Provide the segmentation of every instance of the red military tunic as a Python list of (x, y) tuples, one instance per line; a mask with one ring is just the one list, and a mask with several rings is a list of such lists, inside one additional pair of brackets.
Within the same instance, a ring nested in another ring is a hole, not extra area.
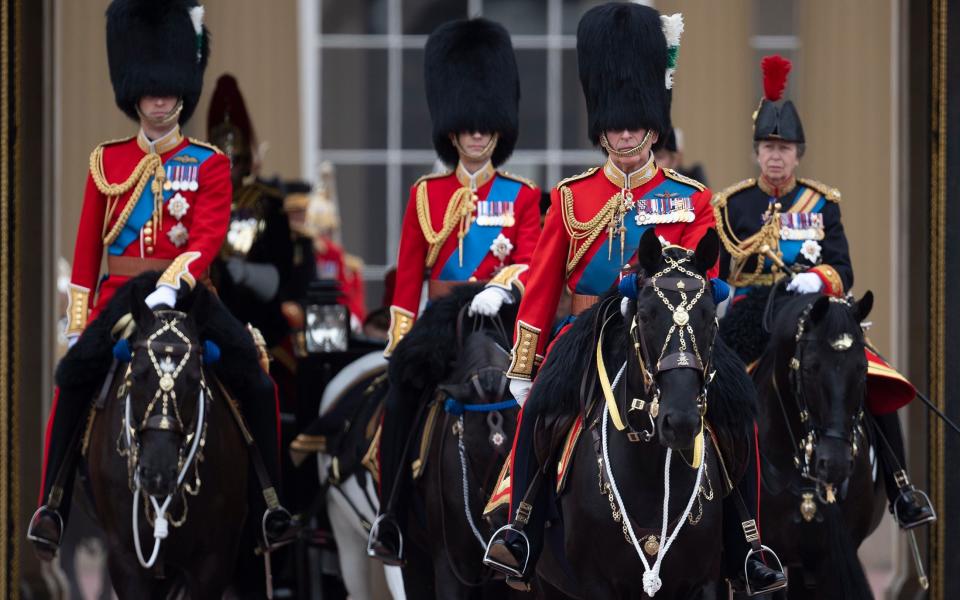
[[(142, 132), (138, 136), (99, 145), (92, 156), (75, 246), (68, 310), (68, 336), (81, 333), (88, 320), (96, 317), (118, 288), (134, 275), (145, 270), (165, 270), (158, 283), (178, 290), (182, 281), (192, 288), (206, 271), (224, 241), (230, 217), (231, 189), (229, 160), (216, 148), (182, 137), (177, 128), (164, 137), (151, 143)], [(108, 270), (101, 281), (100, 276), (102, 258), (105, 250), (108, 255)], [(157, 198), (153, 192), (155, 182), (162, 194), (163, 205), (157, 215)], [(142, 186), (142, 193), (133, 199), (133, 194)]]
[[(390, 309), (391, 320), (387, 356), (413, 324), (420, 304), (424, 279), (434, 282), (492, 281), (506, 290), (516, 284), (522, 291), (522, 281), (539, 236), (539, 190), (532, 182), (495, 170), (490, 163), (471, 177), (459, 164), (455, 172), (424, 176), (413, 185), (403, 222), (397, 265), (396, 284)], [(464, 230), (463, 249), (461, 253), (461, 234)]]
[[(574, 308), (585, 307), (592, 297), (602, 295), (619, 281), (622, 267), (635, 255), (640, 236), (648, 227), (654, 227), (658, 235), (667, 242), (693, 249), (707, 230), (716, 226), (710, 204), (711, 192), (704, 185), (668, 169), (659, 169), (653, 161), (627, 176), (609, 161), (602, 168), (597, 167), (560, 182), (551, 193), (551, 204), (527, 279), (525, 294), (520, 304), (515, 332), (513, 354), (508, 376), (517, 379), (532, 379), (544, 356), (551, 328), (564, 286), (574, 295)], [(614, 230), (619, 230), (618, 209), (622, 206), (621, 191), (630, 190), (634, 203), (628, 211), (619, 213), (623, 218), (624, 234), (609, 235), (611, 223), (616, 223)], [(716, 275), (714, 267), (709, 276)]]

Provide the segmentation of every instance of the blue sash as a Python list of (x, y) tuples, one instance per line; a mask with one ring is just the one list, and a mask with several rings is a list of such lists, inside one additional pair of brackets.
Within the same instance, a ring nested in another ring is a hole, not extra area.
[[(786, 265), (791, 266), (797, 262), (804, 240), (780, 240), (779, 244), (783, 260)], [(808, 213), (820, 213), (826, 202), (825, 198), (821, 197), (813, 208)], [(795, 198), (800, 198), (802, 190), (799, 190)], [(768, 272), (771, 264), (766, 264), (766, 269)]]
[[(108, 251), (110, 255), (122, 255), (130, 245), (139, 239), (141, 229), (152, 216), (154, 201), (152, 190), (153, 176), (147, 183), (127, 221), (116, 239), (109, 247)], [(191, 166), (195, 165), (198, 169), (207, 159), (214, 155), (214, 151), (197, 145), (189, 144), (168, 159), (165, 165), (177, 157), (186, 156), (196, 159), (196, 163), (191, 162)], [(163, 202), (166, 203), (176, 192), (169, 190), (163, 190)], [(156, 231), (154, 235), (158, 235), (161, 233)]]
[[(460, 266), (459, 252), (455, 248), (439, 272), (438, 280), (449, 281), (466, 281), (473, 275), (477, 268), (490, 251), (490, 247), (493, 242), (502, 231), (502, 227), (498, 225), (479, 225), (474, 222), (471, 226), (469, 231), (463, 239), (463, 264)], [(487, 196), (482, 202), (504, 202), (512, 205), (515, 201), (521, 188), (522, 183), (496, 175)]]
[[(782, 261), (788, 266), (793, 266), (798, 260), (804, 241), (802, 240), (781, 240), (779, 242), (779, 247), (782, 254)], [(807, 213), (820, 213), (826, 203), (826, 199), (822, 195), (816, 203)], [(735, 296), (741, 296), (747, 294), (754, 286), (736, 288)], [(802, 196), (806, 188), (803, 186), (798, 186), (791, 206)], [(764, 263), (763, 273), (770, 273), (773, 263), (767, 258)]]
[[(626, 229), (624, 247), (626, 251), (622, 262), (620, 254), (620, 238), (614, 238), (612, 252), (608, 252), (608, 248), (599, 248), (585, 267), (574, 291), (578, 294), (591, 295), (602, 295), (613, 285), (617, 283), (623, 265), (629, 258), (634, 256), (642, 235), (656, 224), (638, 225), (635, 219), (636, 209), (625, 216), (624, 225)], [(688, 185), (666, 178), (662, 183), (637, 199), (657, 200), (665, 193), (681, 196), (689, 196), (696, 191)], [(609, 243), (606, 235), (602, 233), (593, 244), (601, 243), (605, 246)]]

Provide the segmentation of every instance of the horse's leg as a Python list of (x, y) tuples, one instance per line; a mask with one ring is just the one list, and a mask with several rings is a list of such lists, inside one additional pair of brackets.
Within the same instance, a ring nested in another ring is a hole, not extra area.
[(406, 600), (403, 575), (401, 568), (394, 566), (384, 566), (384, 575), (387, 585), (394, 600)]
[[(344, 503), (339, 491), (331, 490), (327, 492), (327, 512), (337, 546), (341, 572), (344, 584), (351, 598), (372, 598), (370, 586), (370, 574), (373, 563), (366, 555), (367, 540), (362, 534), (363, 530), (359, 523), (359, 519)], [(340, 490), (344, 493), (351, 493), (353, 480), (349, 480)]]

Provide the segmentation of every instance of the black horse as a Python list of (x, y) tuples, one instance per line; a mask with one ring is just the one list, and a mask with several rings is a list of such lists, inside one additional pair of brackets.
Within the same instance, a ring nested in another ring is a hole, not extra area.
[(96, 514), (106, 533), (111, 579), (119, 598), (167, 598), (182, 594), (192, 598), (219, 598), (231, 582), (247, 515), (248, 446), (233, 412), (237, 410), (205, 363), (213, 361), (220, 350), (200, 338), (215, 299), (202, 285), (187, 298), (188, 312), (152, 311), (144, 306), (143, 290), (135, 289), (130, 301), (132, 318), (125, 341), (120, 341), (114, 356), (125, 356), (114, 380), (91, 416), (86, 459)]
[[(505, 372), (509, 364), (509, 336), (516, 317), (516, 304), (504, 305), (497, 318), (471, 317), (466, 313), (472, 299), (483, 287), (465, 286), (432, 303), (394, 353), (390, 368), (391, 393), (402, 393), (407, 398), (423, 398), (422, 415), (406, 462), (416, 461), (417, 477), (411, 488), (407, 524), (406, 565), (402, 571), (408, 597), (454, 599), (511, 597), (515, 593), (481, 563), (488, 537), (501, 523), (490, 523), (481, 516), (512, 443), (518, 408), (509, 393)], [(424, 426), (433, 432), (422, 436)]]
[[(754, 394), (741, 362), (716, 337), (717, 323), (707, 270), (717, 261), (718, 245), (716, 234), (709, 231), (693, 253), (680, 247), (662, 247), (655, 234), (645, 234), (638, 249), (637, 299), (621, 308), (621, 295), (611, 293), (577, 319), (572, 328), (555, 343), (531, 393), (550, 397), (552, 409), (541, 413), (543, 435), (538, 440), (538, 456), (554, 456), (571, 414), (582, 413), (584, 429), (574, 448), (565, 489), (556, 503), (559, 510), (547, 532), (546, 548), (538, 564), (538, 576), (570, 596), (584, 598), (636, 598), (640, 597), (691, 598), (712, 597), (720, 577), (723, 522), (721, 496), (730, 489), (746, 458), (730, 459), (736, 452), (720, 457), (706, 421), (726, 439), (745, 440), (748, 424), (752, 424)], [(546, 471), (544, 484), (552, 491), (554, 470)]]
[(880, 472), (872, 462), (874, 454), (864, 411), (867, 366), (864, 335), (861, 324), (872, 308), (873, 296), (869, 291), (858, 301), (815, 295), (770, 297), (770, 341), (753, 375), (760, 395), (758, 423), (763, 485), (762, 506), (764, 522), (774, 524), (765, 531), (766, 539), (777, 548), (785, 565), (790, 569), (789, 598), (834, 598), (850, 600), (873, 597), (856, 553), (859, 545), (880, 524), (885, 502)]

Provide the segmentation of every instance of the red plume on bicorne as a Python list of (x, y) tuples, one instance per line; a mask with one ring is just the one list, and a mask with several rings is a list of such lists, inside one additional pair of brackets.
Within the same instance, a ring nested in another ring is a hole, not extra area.
[(788, 60), (779, 55), (771, 55), (763, 58), (761, 62), (763, 77), (764, 96), (769, 101), (774, 102), (780, 99), (783, 95), (787, 80), (787, 77), (792, 67), (792, 63)]

